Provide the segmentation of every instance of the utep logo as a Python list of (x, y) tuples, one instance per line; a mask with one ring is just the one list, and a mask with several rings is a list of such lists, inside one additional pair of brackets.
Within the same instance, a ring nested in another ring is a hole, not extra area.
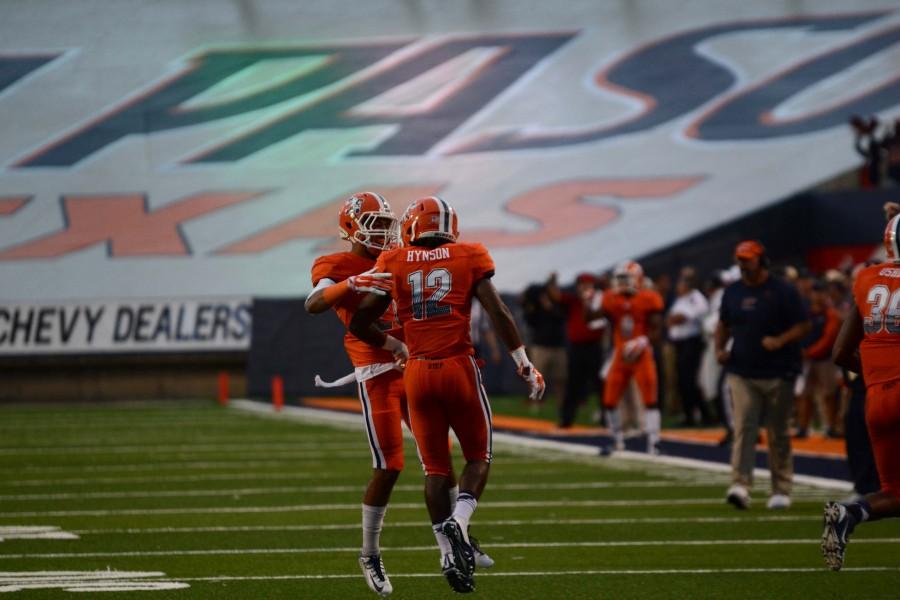
[[(704, 106), (711, 107), (684, 128), (685, 137), (704, 142), (761, 140), (808, 133), (845, 125), (848, 114), (872, 114), (897, 105), (900, 94), (900, 77), (892, 77), (833, 102), (821, 101), (822, 108), (785, 114), (779, 106), (900, 42), (900, 25), (878, 27), (878, 20), (893, 14), (890, 10), (870, 13), (782, 18), (715, 24), (673, 35), (634, 50), (592, 75), (591, 86), (616, 96), (630, 98), (640, 107), (614, 121), (559, 129), (542, 126), (539, 114), (527, 125), (476, 131), (448, 145), (448, 138), (515, 83), (574, 39), (579, 32), (534, 33), (518, 35), (461, 35), (434, 39), (327, 45), (206, 50), (187, 59), (173, 74), (72, 131), (62, 132), (34, 151), (13, 161), (12, 168), (75, 167), (130, 135), (150, 135), (219, 121), (255, 111), (264, 115), (249, 129), (233, 130), (210, 147), (190, 148), (180, 159), (181, 164), (225, 164), (240, 161), (295, 136), (314, 130), (347, 130), (381, 125), (383, 133), (365, 142), (347, 142), (335, 160), (515, 151), (559, 147), (602, 141), (638, 133), (676, 120)], [(847, 44), (829, 47), (799, 62), (785, 56), (785, 67), (761, 83), (742, 87), (736, 71), (699, 50), (704, 42), (730, 34), (776, 30), (856, 34)], [(384, 95), (409, 85), (454, 63), (465, 64), (418, 102), (400, 107), (379, 101)], [(0, 59), (0, 89), (50, 60), (30, 58)], [(235, 91), (233, 82), (271, 67), (272, 61), (299, 63), (294, 69)]]
[(362, 199), (357, 196), (353, 196), (350, 200), (349, 212), (353, 213), (353, 215), (358, 217), (360, 215), (362, 206)]

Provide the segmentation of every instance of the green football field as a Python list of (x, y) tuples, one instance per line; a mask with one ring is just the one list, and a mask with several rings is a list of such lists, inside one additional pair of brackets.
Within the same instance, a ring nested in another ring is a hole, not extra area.
[[(370, 470), (370, 457), (362, 430), (307, 424), (286, 418), (268, 418), (203, 403), (90, 406), (0, 406), (0, 591), (27, 598), (89, 597), (94, 598), (376, 598), (365, 585), (357, 565), (361, 495)], [(775, 514), (764, 509), (765, 481), (756, 487), (754, 508), (740, 513), (722, 501), (727, 482), (725, 475), (619, 459), (583, 457), (497, 445), (490, 483), (473, 521), (473, 531), (496, 562), (495, 568), (477, 573), (475, 597), (512, 599), (583, 598), (900, 598), (900, 520), (865, 525), (853, 536), (842, 573), (826, 571), (819, 547), (821, 506), (836, 493), (799, 486), (792, 510)], [(394, 493), (382, 539), (384, 559), (398, 598), (440, 598), (454, 595), (439, 573), (438, 556), (422, 499), (422, 476), (410, 442), (405, 470)]]

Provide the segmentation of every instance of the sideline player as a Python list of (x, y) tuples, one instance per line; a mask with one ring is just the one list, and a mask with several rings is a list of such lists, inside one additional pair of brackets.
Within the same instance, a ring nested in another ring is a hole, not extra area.
[(633, 377), (646, 410), (645, 415), (647, 434), (647, 452), (657, 454), (660, 437), (661, 417), (657, 400), (658, 377), (652, 346), (659, 342), (662, 330), (662, 313), (665, 304), (658, 292), (643, 287), (643, 269), (637, 262), (627, 261), (616, 267), (613, 273), (612, 289), (602, 294), (599, 310), (587, 310), (589, 319), (606, 317), (613, 326), (614, 351), (606, 377), (603, 401), (609, 418), (609, 424), (614, 440), (614, 450), (619, 451), (624, 450), (624, 436), (621, 425), (621, 416), (618, 406)]
[(862, 522), (900, 516), (900, 214), (888, 221), (884, 237), (887, 262), (870, 266), (859, 272), (853, 287), (855, 304), (840, 331), (833, 350), (833, 359), (839, 365), (862, 375), (867, 387), (866, 400), (866, 419), (881, 486), (881, 490), (849, 503), (828, 502), (824, 509), (824, 528), (821, 545), (826, 562), (831, 569), (836, 571), (842, 568), (849, 535)]
[[(425, 496), (434, 534), (440, 549), (442, 572), (455, 592), (474, 592), (474, 559), (467, 528), (487, 481), (492, 454), (491, 408), (482, 384), (470, 337), (470, 313), (473, 296), (478, 299), (516, 363), (518, 374), (529, 383), (531, 399), (538, 399), (544, 391), (543, 377), (530, 363), (511, 314), (490, 280), (494, 273), (494, 263), (483, 245), (458, 242), (457, 213), (441, 198), (429, 197), (415, 201), (407, 209), (399, 225), (404, 247), (380, 254), (375, 272), (391, 273), (393, 286), (387, 295), (368, 294), (351, 321), (350, 332), (377, 348), (387, 343), (387, 336), (374, 325), (393, 297), (410, 354), (404, 374), (412, 428), (426, 471)], [(460, 493), (454, 510), (448, 502), (450, 455), (446, 440), (451, 427), (458, 438), (467, 463), (459, 480)]]
[[(406, 348), (396, 336), (386, 335), (384, 348), (372, 348), (348, 332), (344, 338), (345, 350), (355, 368), (355, 375), (373, 461), (373, 471), (364, 496), (362, 511), (363, 542), (359, 562), (367, 583), (372, 590), (384, 597), (392, 592), (392, 586), (385, 570), (380, 551), (380, 537), (387, 505), (392, 491), (404, 463), (401, 420), (409, 425), (409, 421), (401, 370), (396, 369), (395, 356), (405, 359)], [(351, 243), (350, 250), (320, 257), (312, 267), (313, 291), (306, 300), (305, 307), (308, 312), (318, 314), (333, 308), (346, 327), (365, 293), (384, 294), (392, 288), (388, 273), (371, 273), (376, 257), (386, 248), (397, 243), (396, 217), (383, 197), (372, 192), (364, 192), (348, 198), (338, 214), (340, 236)], [(494, 562), (476, 546), (477, 559), (480, 567), (490, 567)], [(450, 502), (454, 504), (458, 490), (451, 470)]]

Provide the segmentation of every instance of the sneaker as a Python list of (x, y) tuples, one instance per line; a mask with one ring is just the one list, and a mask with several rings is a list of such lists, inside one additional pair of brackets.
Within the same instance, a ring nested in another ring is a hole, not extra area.
[(659, 456), (662, 454), (660, 446), (660, 442), (652, 443), (648, 441), (647, 446), (647, 453), (652, 456)]
[(743, 485), (737, 484), (733, 484), (728, 490), (726, 496), (726, 501), (736, 507), (737, 509), (744, 510), (748, 509), (751, 501), (748, 490)]
[(475, 564), (478, 569), (487, 569), (492, 567), (495, 561), (488, 555), (481, 550), (480, 545), (477, 539), (469, 533), (469, 542), (473, 550), (475, 557)]
[(462, 593), (469, 593), (475, 591), (475, 584), (474, 579), (471, 575), (467, 575), (456, 566), (453, 553), (448, 553), (443, 556), (441, 566), (443, 575), (447, 580), (450, 586), (455, 592)]
[(385, 597), (392, 593), (392, 585), (386, 573), (381, 556), (377, 555), (366, 556), (360, 555), (359, 562), (362, 571), (368, 585), (376, 594)]
[(785, 510), (791, 507), (791, 500), (789, 496), (782, 494), (773, 494), (769, 499), (767, 503), (767, 508), (771, 510)]
[(441, 523), (441, 531), (447, 537), (450, 542), (455, 566), (467, 577), (471, 577), (474, 572), (475, 566), (475, 558), (473, 548), (466, 540), (462, 529), (457, 521), (453, 517), (449, 517)]
[(840, 570), (843, 565), (845, 549), (848, 542), (848, 538), (855, 526), (855, 521), (844, 505), (836, 502), (827, 502), (824, 508), (824, 527), (821, 545), (823, 555), (828, 566), (834, 571)]
[(626, 449), (625, 444), (625, 439), (623, 434), (619, 433), (614, 436), (613, 451), (617, 452), (621, 452)]

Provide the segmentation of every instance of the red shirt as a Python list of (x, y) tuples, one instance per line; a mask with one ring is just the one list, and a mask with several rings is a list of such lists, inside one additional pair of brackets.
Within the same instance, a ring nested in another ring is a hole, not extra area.
[(567, 334), (568, 338), (571, 343), (585, 343), (596, 342), (602, 340), (604, 333), (604, 327), (591, 329), (585, 317), (585, 307), (581, 298), (576, 294), (566, 293), (562, 293), (560, 297), (560, 303), (566, 307), (567, 315)]
[[(322, 279), (329, 279), (338, 283), (350, 277), (371, 269), (375, 263), (374, 259), (359, 256), (350, 252), (342, 252), (320, 257), (314, 263), (311, 274), (312, 282), (314, 286)], [(345, 350), (355, 368), (375, 364), (393, 362), (394, 358), (389, 351), (372, 347), (347, 331), (344, 337), (344, 344)], [(346, 328), (365, 295), (349, 291), (332, 307)]]
[(484, 277), (490, 277), (494, 271), (494, 264), (486, 249), (479, 243), (447, 243), (432, 249), (420, 246), (413, 246), (382, 252), (376, 263), (376, 271), (392, 273), (397, 314), (403, 328), (404, 336), (411, 358), (443, 358), (474, 353), (470, 335), (470, 321), (471, 303), (475, 284)]
[(886, 263), (867, 267), (860, 271), (854, 284), (853, 291), (859, 313), (863, 320), (865, 334), (860, 346), (864, 380), (867, 386), (883, 383), (900, 378), (900, 264)]

